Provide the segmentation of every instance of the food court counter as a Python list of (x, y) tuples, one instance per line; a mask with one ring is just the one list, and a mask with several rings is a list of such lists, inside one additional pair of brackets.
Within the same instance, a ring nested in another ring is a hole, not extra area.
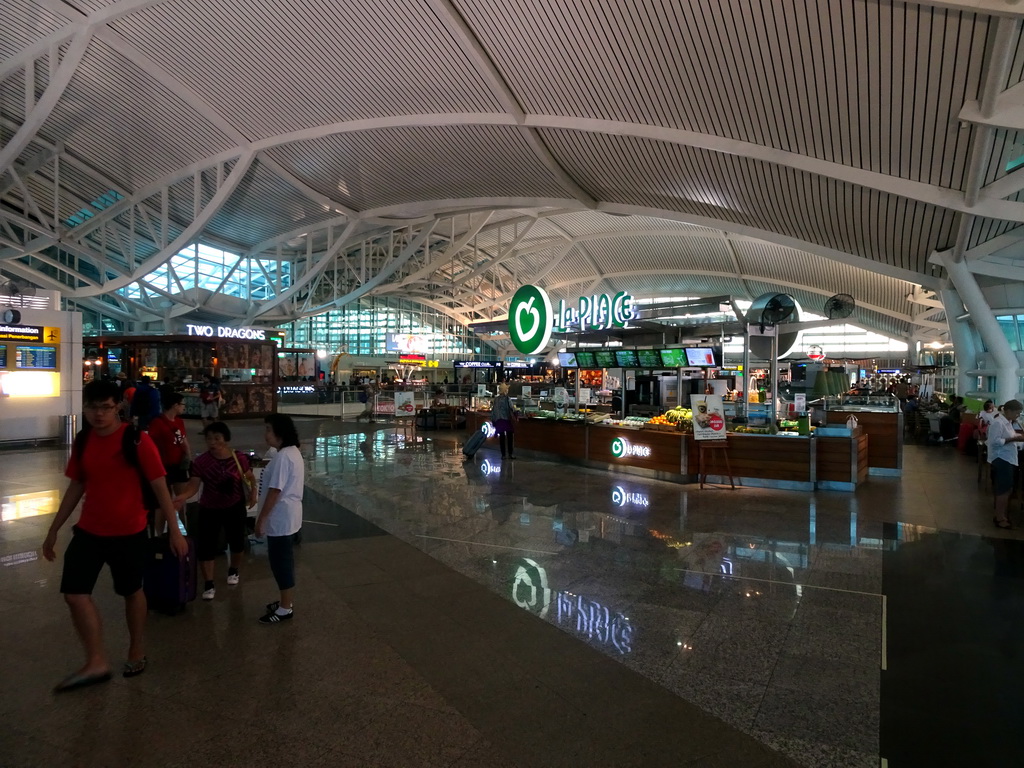
[[(713, 483), (728, 482), (725, 453), (737, 485), (802, 490), (826, 489), (851, 491), (867, 479), (869, 436), (859, 427), (850, 436), (806, 437), (791, 435), (729, 434), (727, 451), (704, 451), (708, 481)], [(589, 424), (582, 421), (520, 418), (515, 429), (516, 452), (529, 451), (611, 471), (638, 474), (681, 483), (697, 482), (701, 449), (690, 433)], [(489, 416), (485, 413), (469, 412), (466, 429), (473, 431), (480, 429)]]
[(904, 436), (903, 413), (897, 410), (878, 411), (849, 406), (845, 408), (826, 411), (828, 425), (845, 425), (850, 416), (856, 417), (859, 426), (869, 438), (868, 455), (867, 460), (870, 474), (880, 476), (900, 476), (902, 472), (902, 460)]

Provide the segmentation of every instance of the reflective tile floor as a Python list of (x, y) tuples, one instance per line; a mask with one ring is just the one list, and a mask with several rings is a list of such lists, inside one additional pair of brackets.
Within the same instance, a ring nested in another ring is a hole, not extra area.
[[(54, 700), (47, 690), (77, 660), (73, 635), (55, 590), (60, 568), (39, 561), (35, 553), (56, 504), (62, 451), (0, 452), (0, 608), (7, 618), (0, 650), (15, 666), (16, 697), (4, 697), (1, 714), (17, 738), (14, 765), (38, 765), (45, 755), (59, 764), (190, 764), (251, 765), (303, 761), (323, 765), (777, 765), (838, 766), (1007, 765), (1024, 764), (1024, 749), (1016, 743), (1024, 566), (1022, 537), (992, 528), (986, 488), (977, 486), (974, 461), (946, 447), (907, 446), (903, 479), (873, 478), (855, 494), (704, 489), (591, 470), (527, 457), (502, 463), (489, 447), (464, 464), (453, 436), (435, 432), (413, 437), (387, 428), (365, 433), (338, 422), (306, 421), (307, 494), (298, 620), (270, 631), (252, 622), (273, 588), (260, 547), (251, 553), (241, 587), (174, 619), (153, 616), (149, 630), (156, 663), (142, 678)], [(156, 719), (144, 726), (147, 753), (125, 761), (143, 735), (98, 739), (106, 713), (130, 723), (165, 706), (203, 734), (202, 751), (186, 747)], [(97, 590), (108, 619), (108, 644), (121, 643), (114, 599)], [(259, 424), (235, 426), (237, 447), (258, 447)], [(90, 725), (61, 737), (77, 716)]]

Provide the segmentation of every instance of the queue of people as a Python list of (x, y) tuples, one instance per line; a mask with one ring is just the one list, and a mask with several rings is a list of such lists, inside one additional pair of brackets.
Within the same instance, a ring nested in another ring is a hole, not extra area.
[[(222, 421), (212, 421), (203, 427), (207, 451), (194, 457), (181, 416), (183, 405), (181, 393), (163, 391), (157, 411), (145, 421), (124, 419), (132, 412), (122, 407), (126, 381), (94, 380), (83, 386), (84, 427), (75, 440), (65, 471), (69, 483), (42, 546), (43, 557), (52, 562), (57, 558), (57, 536), (81, 500), (83, 509), (64, 554), (61, 590), (85, 654), (85, 663), (54, 687), (60, 693), (109, 681), (115, 672), (103, 643), (102, 620), (91, 594), (104, 565), (111, 571), (115, 593), (124, 599), (130, 647), (120, 673), (128, 679), (146, 670), (145, 627), (148, 608), (143, 582), (151, 552), (150, 539), (165, 528), (167, 553), (183, 561), (191, 549), (177, 522), (188, 498), (203, 488), (194, 520), (188, 520), (187, 534), (196, 538), (204, 584), (203, 600), (212, 600), (216, 593), (214, 572), (222, 535), (226, 537), (231, 556), (225, 581), (230, 588), (239, 584), (246, 533), (246, 508), (254, 509), (256, 536), (266, 539), (269, 562), (279, 593), (257, 620), (268, 626), (292, 619), (295, 582), (294, 540), (302, 525), (304, 469), (297, 430), (290, 416), (274, 413), (264, 419), (269, 462), (258, 486), (247, 455), (230, 447), (231, 431)], [(154, 389), (152, 383), (140, 384), (134, 390)]]

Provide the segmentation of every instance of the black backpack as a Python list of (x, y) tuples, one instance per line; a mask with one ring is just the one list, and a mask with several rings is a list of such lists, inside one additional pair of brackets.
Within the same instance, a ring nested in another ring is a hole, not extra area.
[[(159, 502), (151, 485), (144, 475), (138, 457), (138, 447), (143, 433), (131, 424), (127, 424), (122, 434), (122, 452), (127, 463), (136, 469), (139, 477), (142, 491), (143, 504), (148, 513), (159, 508)], [(83, 427), (76, 436), (73, 445), (74, 455), (78, 457), (79, 466), (83, 468), (82, 459), (84, 449), (88, 436), (92, 430), (91, 426), (86, 421)]]

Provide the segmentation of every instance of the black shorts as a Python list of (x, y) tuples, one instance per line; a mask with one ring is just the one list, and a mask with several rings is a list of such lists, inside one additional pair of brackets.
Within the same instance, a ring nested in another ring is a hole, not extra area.
[(130, 536), (100, 536), (86, 532), (75, 526), (74, 535), (65, 553), (60, 592), (64, 594), (91, 594), (104, 563), (110, 567), (115, 593), (121, 596), (129, 596), (143, 587), (143, 575), (148, 555), (148, 536), (145, 530)]
[(1015, 478), (1016, 467), (1012, 465), (1004, 459), (998, 458), (991, 463), (991, 476), (993, 491), (994, 495), (999, 496), (1007, 494), (1013, 490)]
[(196, 536), (197, 542), (197, 556), (200, 561), (214, 560), (228, 547), (232, 553), (243, 553), (247, 537), (246, 524), (247, 509), (243, 502), (227, 508), (211, 508), (199, 506)]

